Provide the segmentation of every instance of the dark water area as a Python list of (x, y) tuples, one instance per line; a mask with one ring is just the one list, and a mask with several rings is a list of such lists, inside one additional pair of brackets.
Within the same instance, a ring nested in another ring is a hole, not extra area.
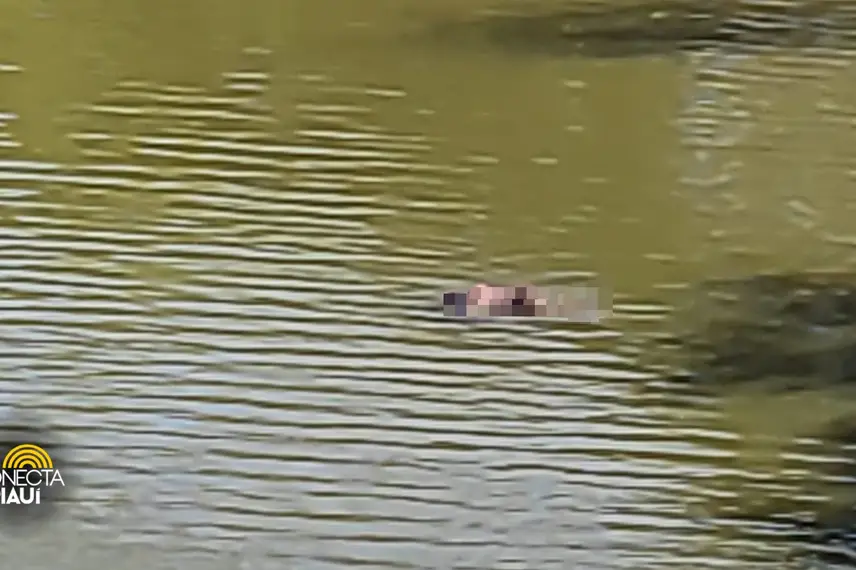
[[(505, 24), (540, 38), (544, 14), (585, 9), (599, 25), (633, 36), (632, 6), (530, 4), (532, 19), (511, 18), (512, 7), (479, 1), (162, 2), (82, 0), (76, 3), (4, 2), (0, 62), (0, 375), (3, 408), (60, 436), (70, 495), (50, 524), (21, 533), (0, 527), (4, 554), (20, 568), (346, 568), (838, 568), (848, 562), (855, 407), (848, 370), (852, 311), (828, 290), (800, 314), (799, 294), (817, 273), (853, 274), (854, 68), (847, 47), (835, 42), (761, 42), (763, 49), (746, 49), (714, 28), (694, 49), (618, 50), (634, 57), (505, 48), (485, 15), (502, 12)], [(599, 323), (498, 319), (470, 322), (442, 317), (440, 293), (479, 281), (569, 286), (593, 280), (609, 290), (611, 316)], [(731, 309), (698, 301), (708, 283), (743, 284), (767, 273), (795, 275), (797, 281)], [(821, 354), (800, 368), (751, 368), (745, 341), (772, 331), (787, 339), (750, 345), (771, 364), (781, 355)], [(732, 367), (697, 369), (696, 332)], [(757, 0), (735, 7), (729, 21), (774, 9)], [(845, 29), (846, 3), (834, 3), (835, 30)], [(598, 33), (602, 47), (618, 36)]]
[(798, 50), (831, 48), (840, 54), (853, 52), (856, 42), (854, 31), (856, 12), (851, 2), (841, 1), (715, 0), (708, 2), (685, 0), (628, 1), (585, 1), (555, 3), (518, 1), (498, 5), (456, 22), (439, 21), (432, 32), (440, 40), (456, 43), (489, 43), (511, 55), (599, 58), (651, 57), (673, 57), (689, 51), (723, 48), (736, 53), (783, 48)]

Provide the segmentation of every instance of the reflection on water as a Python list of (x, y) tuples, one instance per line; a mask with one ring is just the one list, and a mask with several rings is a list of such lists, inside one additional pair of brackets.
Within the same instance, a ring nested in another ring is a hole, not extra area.
[[(112, 66), (94, 68), (75, 59), (70, 80), (59, 73), (64, 53), (35, 54), (34, 37), (48, 47), (50, 34), (23, 15), (19, 26), (40, 35), (16, 42), (0, 69), (0, 82), (17, 87), (0, 94), (0, 268), (3, 402), (47, 415), (75, 446), (76, 501), (52, 529), (4, 541), (5, 553), (24, 567), (40, 568), (63, 555), (73, 569), (106, 562), (123, 567), (511, 568), (770, 567), (795, 549), (771, 530), (769, 517), (746, 523), (745, 516), (815, 509), (833, 483), (841, 449), (817, 434), (819, 417), (849, 418), (852, 411), (838, 392), (780, 395), (696, 392), (653, 366), (657, 356), (648, 337), (669, 332), (671, 311), (688, 287), (714, 274), (745, 274), (783, 265), (802, 271), (817, 262), (844, 265), (849, 259), (850, 63), (832, 54), (699, 55), (688, 61), (513, 60), (489, 49), (457, 53), (396, 41), (424, 6), (368, 2), (357, 11), (332, 0), (298, 10), (260, 1), (249, 10), (189, 3), (179, 10), (189, 25), (139, 53), (127, 46), (160, 28), (160, 18), (133, 2), (102, 17), (136, 24), (110, 39)], [(436, 294), (462, 282), (498, 279), (565, 286), (596, 273), (614, 292), (614, 318), (598, 325), (518, 320), (468, 324), (438, 317)], [(439, 3), (430, 10), (467, 15), (477, 7)], [(32, 101), (46, 75), (55, 83), (39, 108)], [(56, 109), (46, 99), (63, 97), (62, 81), (80, 84)], [(199, 69), (220, 71), (220, 81), (195, 76)]]
[(632, 0), (624, 2), (572, 2), (568, 3), (528, 2), (506, 3), (505, 7), (485, 10), (477, 16), (454, 22), (442, 22), (432, 29), (431, 35), (441, 40), (464, 43), (468, 40), (484, 40), (508, 51), (505, 56), (522, 53), (570, 57), (628, 57), (673, 55), (686, 50), (698, 50), (726, 46), (732, 50), (741, 51), (777, 47), (800, 48), (833, 47), (838, 50), (854, 49), (854, 10), (850, 2), (805, 2), (753, 0), (738, 2), (727, 0), (698, 1), (694, 0)]

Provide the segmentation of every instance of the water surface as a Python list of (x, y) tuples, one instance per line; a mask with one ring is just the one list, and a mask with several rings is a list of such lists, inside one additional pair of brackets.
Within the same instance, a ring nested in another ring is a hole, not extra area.
[[(650, 335), (670, 330), (670, 311), (693, 284), (712, 276), (847, 265), (851, 258), (852, 64), (844, 54), (819, 48), (736, 53), (714, 49), (684, 56), (596, 59), (507, 54), (491, 45), (432, 42), (425, 29), (476, 15), (484, 2), (193, 2), (92, 2), (5, 4), (2, 35), (11, 38), (0, 58), (0, 283), (3, 401), (46, 417), (74, 446), (75, 502), (51, 528), (6, 540), (7, 553), (23, 567), (88, 567), (105, 562), (130, 568), (622, 568), (775, 567), (793, 546), (755, 535), (728, 515), (802, 509), (823, 498), (825, 465), (836, 461), (836, 449), (812, 435), (830, 418), (854, 413), (838, 393), (704, 396), (682, 389), (651, 369)], [(468, 326), (431, 310), (441, 289), (475, 280), (518, 279), (565, 286), (594, 275), (613, 291), (615, 317), (599, 325), (500, 321)]]

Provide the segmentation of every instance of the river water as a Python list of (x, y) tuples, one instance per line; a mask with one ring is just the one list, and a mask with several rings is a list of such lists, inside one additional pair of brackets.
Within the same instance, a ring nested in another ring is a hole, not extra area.
[[(852, 255), (854, 71), (849, 55), (828, 49), (665, 53), (600, 60), (499, 45), (475, 33), (443, 34), (491, 7), (489, 0), (246, 1), (3, 1), (0, 23), (0, 340), (3, 404), (41, 418), (66, 439), (75, 480), (72, 503), (46, 528), (2, 539), (5, 555), (20, 568), (353, 568), (499, 569), (782, 568), (792, 546), (735, 524), (729, 514), (798, 510), (818, 500), (824, 464), (835, 460), (835, 449), (809, 434), (826, 418), (854, 413), (839, 393), (692, 395), (651, 372), (650, 335), (670, 330), (669, 314), (687, 289), (708, 277), (847, 266)], [(530, 280), (564, 286), (592, 277), (611, 293), (613, 317), (597, 325), (515, 320), (471, 324), (441, 318), (438, 292), (475, 280)]]

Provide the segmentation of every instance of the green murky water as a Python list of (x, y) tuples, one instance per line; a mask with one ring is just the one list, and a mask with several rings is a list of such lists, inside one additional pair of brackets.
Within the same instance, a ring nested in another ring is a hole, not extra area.
[[(687, 396), (648, 371), (648, 333), (669, 330), (668, 312), (687, 286), (712, 276), (847, 266), (852, 256), (854, 69), (848, 54), (821, 46), (748, 52), (711, 48), (685, 57), (673, 53), (603, 59), (504, 49), (473, 34), (456, 37), (456, 22), (478, 20), (489, 1), (138, 1), (4, 1), (0, 7), (0, 357), (3, 403), (41, 414), (68, 438), (78, 481), (72, 503), (50, 528), (4, 540), (4, 551), (23, 568), (277, 568), (763, 568), (783, 558), (788, 546), (745, 537), (724, 514), (811, 505), (832, 450), (809, 435), (828, 417), (849, 417), (853, 410), (839, 394)], [(593, 274), (613, 292), (615, 317), (599, 326), (511, 321), (468, 326), (428, 310), (443, 288), (483, 279), (527, 280), (563, 285)]]

